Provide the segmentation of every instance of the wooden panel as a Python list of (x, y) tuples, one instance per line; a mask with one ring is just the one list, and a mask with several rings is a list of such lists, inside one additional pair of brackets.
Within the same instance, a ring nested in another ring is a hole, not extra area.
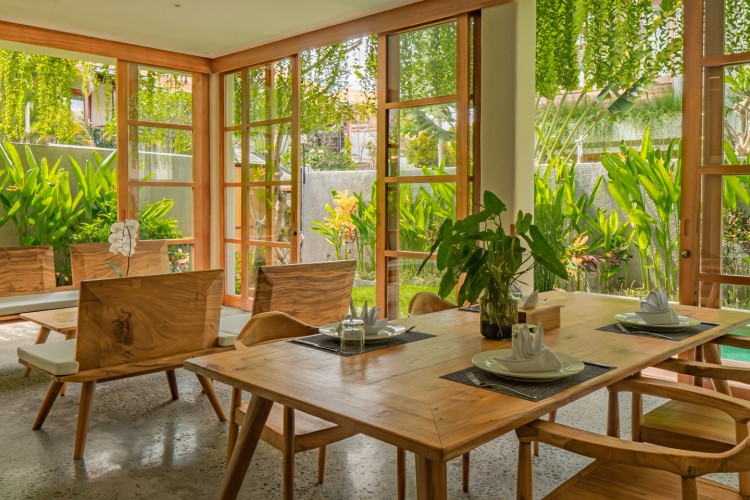
[(679, 288), (680, 304), (697, 304), (696, 275), (698, 271), (699, 251), (698, 229), (699, 219), (700, 195), (698, 167), (700, 163), (702, 104), (702, 69), (701, 65), (702, 49), (702, 2), (687, 2), (685, 9), (684, 36), (684, 67), (682, 137), (682, 187), (680, 233), (680, 252), (689, 252), (689, 257), (680, 259)]
[(466, 0), (459, 2), (452, 0), (423, 0), (416, 3), (307, 33), (213, 59), (211, 64), (212, 72), (221, 73), (232, 71), (245, 66), (256, 65), (291, 55), (308, 49), (341, 42), (355, 37), (397, 30), (454, 16), (494, 5), (507, 3), (511, 0)]
[(320, 325), (340, 320), (347, 314), (353, 283), (356, 261), (350, 260), (303, 264), (296, 264), (259, 267), (252, 310), (253, 314), (270, 311), (282, 311), (298, 320), (313, 325)]
[(0, 39), (97, 55), (138, 62), (151, 65), (168, 67), (185, 71), (193, 71), (205, 73), (210, 73), (210, 59), (206, 58), (130, 44), (25, 25), (0, 21)]
[[(114, 255), (109, 251), (110, 243), (85, 243), (71, 245), (71, 252), (73, 283), (75, 287), (80, 286), (81, 281), (86, 280), (104, 278), (114, 278), (118, 275), (108, 263), (112, 262), (118, 266), (124, 275), (128, 266), (127, 257), (121, 254)], [(134, 276), (169, 273), (168, 249), (166, 240), (139, 240), (135, 249), (135, 253), (131, 256), (128, 276)]]
[(194, 254), (193, 269), (208, 269), (210, 265), (210, 143), (209, 131), (210, 81), (209, 76), (195, 73), (192, 75), (193, 121), (194, 125), (193, 140), (193, 170), (194, 188), (192, 192), (194, 209)]
[(201, 271), (81, 282), (76, 355), (81, 371), (135, 363), (216, 347), (224, 274), (223, 270)]
[(27, 294), (52, 292), (55, 288), (54, 254), (51, 246), (26, 246), (24, 247), (0, 247), (0, 296), (9, 296)]

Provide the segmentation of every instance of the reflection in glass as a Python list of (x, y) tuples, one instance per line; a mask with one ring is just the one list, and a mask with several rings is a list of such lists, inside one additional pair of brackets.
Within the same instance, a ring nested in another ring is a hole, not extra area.
[(192, 77), (188, 74), (139, 66), (138, 73), (138, 91), (132, 98), (130, 105), (130, 116), (137, 120), (171, 124), (192, 125)]
[(176, 244), (168, 246), (168, 254), (169, 258), (170, 272), (175, 273), (188, 272), (193, 270), (194, 252), (194, 246), (191, 244)]
[(241, 95), (242, 97), (241, 75), (240, 71), (225, 76), (225, 103), (225, 126), (236, 126), (242, 124)]
[(242, 187), (227, 187), (225, 191), (225, 237), (229, 239), (241, 240), (241, 206), (242, 200), (241, 191)]
[(452, 103), (399, 109), (388, 110), (388, 176), (407, 175), (427, 175), (454, 174), (456, 163), (456, 105)]
[(250, 123), (278, 118), (285, 118), (291, 116), (291, 93), (292, 89), (291, 62), (288, 58), (248, 70), (248, 119)]
[[(420, 273), (416, 274), (422, 262), (421, 259), (395, 258), (387, 258), (388, 278), (388, 289), (389, 301), (398, 304), (398, 318), (408, 317), (408, 305), (412, 297), (419, 292), (429, 292), (438, 293), (439, 285), (442, 274), (438, 271), (434, 261), (428, 262)], [(455, 291), (446, 298), (450, 301), (456, 302)]]
[(192, 182), (192, 132), (187, 130), (170, 129), (158, 127), (140, 127), (130, 126), (131, 148), (136, 149), (130, 159), (137, 161), (137, 169), (133, 168), (129, 169), (130, 178), (142, 181), (173, 181)]
[[(387, 249), (392, 250), (425, 252), (429, 251), (437, 235), (437, 231), (446, 218), (451, 218), (455, 220), (456, 194), (456, 186), (452, 183), (435, 183), (415, 184), (405, 183), (389, 185), (387, 193), (387, 202), (388, 206), (387, 225), (389, 238), (387, 242)], [(398, 228), (397, 232), (392, 230)]]
[(291, 147), (290, 124), (285, 123), (277, 125), (249, 128), (248, 140), (249, 166), (250, 170), (249, 180), (254, 181), (291, 179)]
[(398, 57), (389, 57), (388, 78), (388, 101), (393, 102), (456, 94), (457, 63), (456, 23), (453, 21), (442, 24), (389, 36), (388, 41), (389, 47), (398, 47)]
[(232, 243), (225, 243), (225, 292), (229, 295), (235, 295), (239, 296), (241, 293), (241, 260), (240, 245)]
[[(154, 204), (163, 200), (170, 200), (171, 207), (150, 230), (155, 234), (161, 233), (169, 233), (171, 238), (188, 238), (194, 236), (193, 213), (193, 187), (142, 186), (136, 186), (131, 189), (131, 198), (135, 190), (142, 219), (144, 211), (148, 211)], [(163, 237), (153, 237), (153, 239), (162, 239)], [(142, 225), (141, 231), (145, 229)]]
[(241, 154), (241, 130), (230, 131), (225, 133), (225, 139), (224, 146), (225, 178), (226, 182), (241, 182), (242, 178), (241, 163), (242, 159)]
[(252, 240), (290, 242), (291, 203), (291, 186), (272, 186), (270, 187), (249, 188), (247, 197), (248, 207), (249, 236)]

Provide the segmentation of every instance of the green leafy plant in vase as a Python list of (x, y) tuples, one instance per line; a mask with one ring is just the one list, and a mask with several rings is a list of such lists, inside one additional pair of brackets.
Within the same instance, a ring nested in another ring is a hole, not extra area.
[(538, 264), (563, 279), (568, 279), (568, 273), (560, 258), (536, 226), (532, 224), (532, 215), (519, 210), (515, 222), (507, 233), (502, 224), (501, 215), (508, 207), (492, 192), (484, 191), (482, 210), (461, 220), (446, 219), (440, 227), (429, 255), (422, 263), (420, 271), (436, 251), (436, 267), (443, 273), (438, 293), (442, 297), (446, 297), (460, 284), (457, 296), (459, 304), (480, 302), (481, 334), (490, 339), (510, 338), (513, 325), (516, 321), (518, 304), (511, 292), (513, 284), (518, 283), (521, 276)]

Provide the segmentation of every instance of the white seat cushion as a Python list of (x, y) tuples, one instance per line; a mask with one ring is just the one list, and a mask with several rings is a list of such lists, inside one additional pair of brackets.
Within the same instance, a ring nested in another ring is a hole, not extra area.
[(231, 334), (236, 337), (240, 333), (251, 317), (250, 313), (239, 314), (220, 316), (219, 327), (219, 333)]
[(238, 335), (219, 331), (218, 336), (218, 343), (217, 341), (219, 347), (224, 347), (233, 346), (236, 339)]
[(76, 343), (75, 339), (52, 342), (21, 347), (17, 348), (17, 352), (18, 358), (42, 370), (58, 376), (74, 374), (78, 372), (79, 364), (75, 358)]
[(70, 290), (68, 291), (0, 297), (0, 316), (12, 315), (38, 311), (74, 307), (78, 306), (79, 290)]

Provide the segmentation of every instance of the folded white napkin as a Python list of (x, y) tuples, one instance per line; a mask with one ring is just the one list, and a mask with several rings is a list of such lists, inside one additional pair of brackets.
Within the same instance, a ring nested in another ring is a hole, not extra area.
[(383, 319), (378, 319), (380, 307), (376, 306), (370, 309), (369, 310), (367, 300), (364, 304), (361, 315), (358, 314), (356, 308), (352, 299), (350, 299), (350, 306), (351, 318), (360, 319), (364, 322), (366, 334), (376, 334), (387, 325), (387, 318)]
[(543, 328), (541, 322), (537, 326), (536, 333), (532, 334), (528, 326), (524, 324), (516, 334), (515, 331), (512, 340), (512, 355), (505, 358), (492, 358), (506, 366), (509, 370), (521, 372), (560, 371), (563, 369), (563, 364), (552, 351), (543, 344)]
[(663, 289), (657, 289), (650, 292), (647, 297), (640, 302), (640, 310), (634, 313), (647, 324), (656, 325), (679, 324), (679, 318), (675, 312), (669, 305), (667, 292)]

